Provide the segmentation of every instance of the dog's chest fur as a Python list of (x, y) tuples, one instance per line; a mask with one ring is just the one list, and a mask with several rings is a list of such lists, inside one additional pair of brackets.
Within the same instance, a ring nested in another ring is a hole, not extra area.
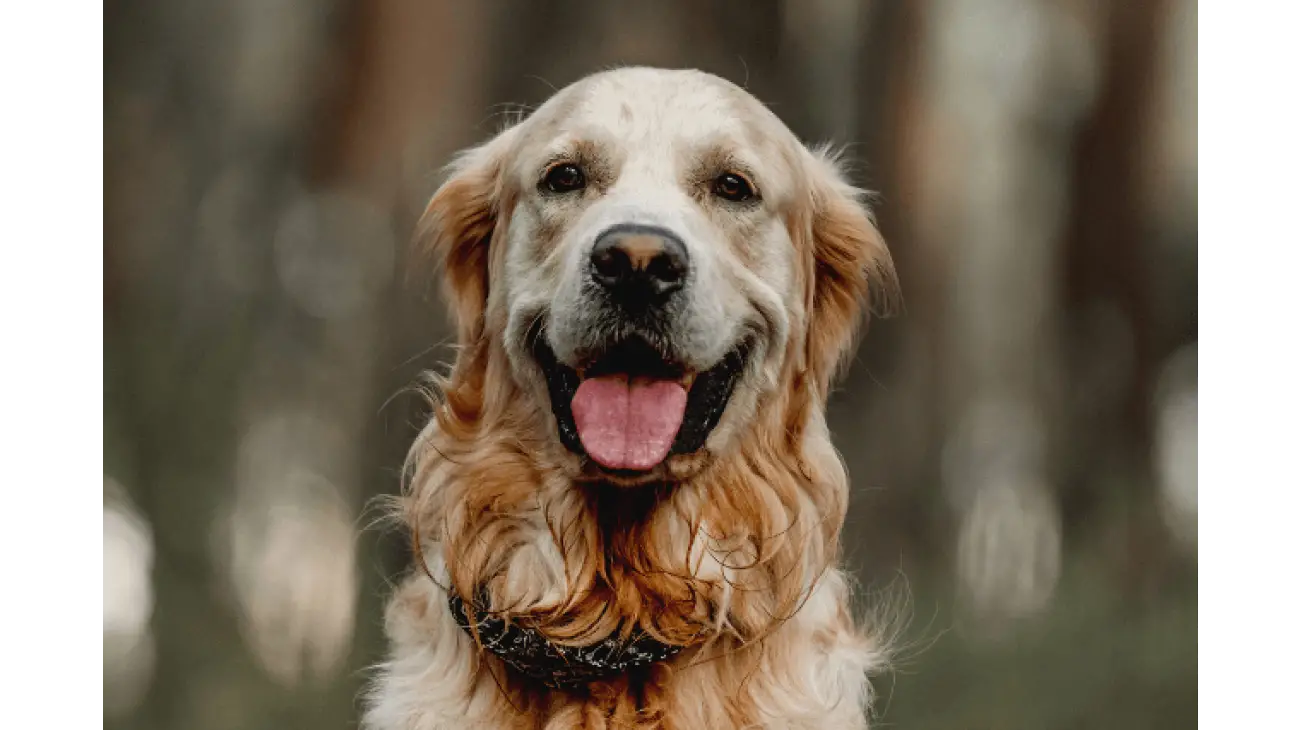
[(392, 642), (390, 660), (382, 666), (363, 725), (368, 730), (484, 730), (644, 728), (728, 730), (742, 728), (822, 730), (864, 728), (870, 689), (866, 676), (883, 661), (871, 642), (854, 630), (848, 614), (845, 578), (839, 571), (828, 571), (802, 609), (763, 640), (747, 646), (687, 651), (654, 670), (649, 678), (633, 681), (619, 677), (576, 693), (525, 688), (498, 660), (485, 656), (455, 621), (443, 591), (421, 572), (408, 577), (391, 599), (387, 613), (387, 630)]

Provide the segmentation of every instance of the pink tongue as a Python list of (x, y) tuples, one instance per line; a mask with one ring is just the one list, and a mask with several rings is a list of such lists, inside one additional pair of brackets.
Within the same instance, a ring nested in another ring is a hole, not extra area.
[(645, 471), (651, 469), (667, 457), (682, 421), (687, 399), (686, 390), (676, 381), (636, 378), (629, 383), (627, 375), (609, 375), (584, 380), (575, 393), (571, 406), (581, 442), (589, 456), (607, 468)]

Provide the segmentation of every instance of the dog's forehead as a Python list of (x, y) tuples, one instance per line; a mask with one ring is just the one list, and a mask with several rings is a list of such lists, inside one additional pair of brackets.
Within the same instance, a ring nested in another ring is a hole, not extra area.
[(702, 140), (727, 140), (752, 147), (762, 147), (775, 143), (787, 130), (759, 101), (742, 89), (718, 77), (698, 71), (643, 68), (626, 68), (594, 74), (564, 89), (540, 108), (534, 118), (536, 138), (543, 143), (563, 136), (596, 136), (637, 143), (658, 139), (666, 142)]
[(592, 78), (573, 114), (574, 121), (599, 126), (633, 136), (647, 136), (657, 134), (709, 134), (736, 127), (747, 115), (742, 112), (744, 97), (729, 88), (719, 79), (701, 74), (673, 73), (629, 73), (604, 75)]

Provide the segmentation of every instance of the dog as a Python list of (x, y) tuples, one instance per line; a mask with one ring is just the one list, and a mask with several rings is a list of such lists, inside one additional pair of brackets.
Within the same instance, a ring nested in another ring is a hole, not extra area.
[(826, 396), (869, 314), (889, 311), (899, 296), (895, 269), (860, 190), (849, 184), (830, 149), (807, 147), (767, 108), (739, 86), (700, 71), (627, 67), (597, 73), (562, 89), (527, 117), (458, 157), (422, 216), (422, 239), (441, 270), (458, 342), (456, 361), (436, 382), (433, 415), (411, 449), (396, 518), (411, 532), (416, 567), (396, 585), (385, 614), (390, 653), (376, 671), (362, 725), (373, 730), (637, 728), (866, 728), (870, 711), (870, 675), (887, 663), (887, 642), (858, 624), (851, 607), (851, 582), (837, 564), (849, 487), (825, 420)]

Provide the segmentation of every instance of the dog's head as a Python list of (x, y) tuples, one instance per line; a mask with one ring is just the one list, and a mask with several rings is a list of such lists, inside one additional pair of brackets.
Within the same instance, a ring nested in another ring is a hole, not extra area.
[[(506, 561), (539, 502), (565, 573), (551, 575), (565, 586), (551, 603), (572, 610), (578, 590), (622, 597), (607, 561), (615, 545), (625, 545), (627, 563), (681, 562), (682, 575), (693, 580), (689, 544), (705, 525), (714, 543), (740, 539), (760, 565), (771, 551), (752, 542), (772, 539), (796, 523), (818, 526), (824, 558), (840, 525), (846, 486), (825, 428), (823, 409), (831, 378), (850, 349), (865, 301), (890, 301), (896, 288), (890, 257), (859, 196), (824, 150), (809, 150), (765, 107), (737, 86), (702, 72), (629, 68), (594, 75), (562, 90), (523, 121), (461, 156), (429, 205), (424, 222), (458, 324), (459, 354), (433, 427), (413, 453), (432, 481), (462, 485), (440, 499), (416, 490), (416, 500), (446, 523), (437, 537), (455, 550), (464, 590), (509, 572)], [(613, 522), (601, 518), (599, 504), (653, 489), (639, 523), (622, 506)], [(456, 548), (456, 536), (468, 530), (481, 545), (501, 540), (476, 563), (470, 538)], [(574, 552), (605, 551), (605, 565), (588, 568)], [(680, 524), (655, 523), (655, 509), (669, 503)], [(598, 544), (566, 544), (566, 530), (577, 529)], [(491, 522), (512, 508), (519, 507), (509, 529)], [(557, 524), (564, 509), (581, 525)]]

